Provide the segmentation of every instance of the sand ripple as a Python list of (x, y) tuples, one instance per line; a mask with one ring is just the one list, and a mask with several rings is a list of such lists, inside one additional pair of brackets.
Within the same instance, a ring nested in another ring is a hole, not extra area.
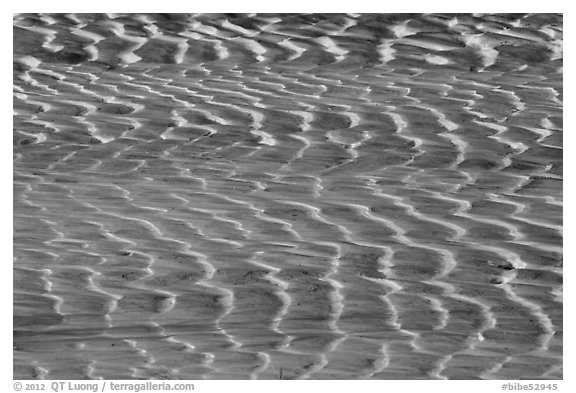
[(14, 25), (14, 379), (562, 379), (562, 117), (562, 16), (553, 15), (377, 15), (281, 15), (201, 14), (197, 15), (17, 14)]

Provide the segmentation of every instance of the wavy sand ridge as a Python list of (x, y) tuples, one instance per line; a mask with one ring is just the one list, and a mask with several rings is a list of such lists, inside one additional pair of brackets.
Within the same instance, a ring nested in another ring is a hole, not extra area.
[(562, 378), (562, 17), (557, 15), (271, 15), (198, 15), (18, 14), (14, 20), (14, 379), (33, 379), (558, 379)]

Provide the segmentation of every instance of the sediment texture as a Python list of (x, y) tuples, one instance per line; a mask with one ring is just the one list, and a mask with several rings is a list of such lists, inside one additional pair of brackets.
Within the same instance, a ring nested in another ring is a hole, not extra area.
[(338, 15), (201, 15), (19, 14), (14, 19), (14, 378), (23, 379), (250, 379), (562, 379), (562, 15)]

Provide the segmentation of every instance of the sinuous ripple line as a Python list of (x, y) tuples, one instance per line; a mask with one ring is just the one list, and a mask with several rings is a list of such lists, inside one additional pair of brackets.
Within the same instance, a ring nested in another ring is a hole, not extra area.
[(563, 16), (553, 14), (68, 14), (15, 14), (13, 18), (13, 178), (14, 198), (13, 379), (563, 379)]

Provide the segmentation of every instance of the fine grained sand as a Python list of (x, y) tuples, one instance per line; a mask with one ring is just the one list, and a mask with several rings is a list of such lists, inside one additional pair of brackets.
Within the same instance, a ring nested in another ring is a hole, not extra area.
[(481, 15), (271, 15), (190, 15), (18, 14), (14, 24), (14, 379), (359, 379), (562, 379), (562, 16), (549, 14)]

